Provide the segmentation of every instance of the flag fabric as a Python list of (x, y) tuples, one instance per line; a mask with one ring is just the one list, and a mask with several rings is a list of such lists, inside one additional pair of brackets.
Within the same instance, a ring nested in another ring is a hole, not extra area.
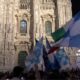
[(53, 70), (51, 68), (51, 64), (48, 58), (47, 52), (44, 46), (43, 48), (43, 57), (45, 68), (46, 72), (47, 71)]
[(48, 51), (51, 47), (51, 46), (47, 38), (46, 39), (46, 48), (44, 45), (43, 50), (43, 56), (45, 68), (46, 71), (49, 71), (57, 69), (57, 70), (60, 69), (60, 66), (55, 56), (54, 57), (54, 52), (53, 54), (49, 54), (48, 56), (48, 52), (47, 49)]
[(65, 36), (63, 35), (65, 35), (67, 30), (69, 29), (67, 27), (65, 30), (65, 27), (69, 24), (70, 24), (71, 21), (67, 21), (69, 22), (65, 22), (67, 23), (65, 24), (60, 28), (55, 31), (56, 32), (51, 33), (51, 35), (53, 39), (55, 42), (59, 40)]
[(46, 39), (46, 48), (49, 49), (51, 48), (51, 46), (47, 38)]
[(51, 35), (55, 42), (62, 38), (63, 36), (64, 38), (65, 31), (64, 27), (62, 27), (60, 28), (54, 32), (52, 33), (51, 34)]
[[(40, 57), (39, 58), (40, 62), (37, 64), (38, 68), (38, 70), (44, 70), (44, 65), (43, 61), (44, 63), (42, 55), (44, 54), (43, 53), (43, 48), (42, 50), (42, 54)], [(44, 36), (40, 37), (39, 41), (40, 41), (43, 46), (43, 37)]]
[[(43, 48), (43, 56), (45, 68), (46, 71), (51, 71), (57, 69), (57, 71), (60, 67), (58, 62), (56, 58), (53, 56), (53, 62), (50, 62), (49, 58), (48, 57), (47, 52), (44, 46)], [(54, 58), (55, 58), (55, 59), (54, 60)]]
[(54, 46), (51, 48), (50, 49), (48, 52), (48, 54), (49, 54), (53, 53), (61, 47), (58, 46)]
[(60, 48), (56, 45), (55, 45), (52, 47), (49, 42), (47, 38), (46, 39), (46, 47), (48, 51), (48, 54), (53, 53), (57, 50)]
[(28, 71), (32, 70), (30, 69), (35, 65), (33, 64), (38, 64), (40, 61), (40, 57), (42, 54), (42, 52), (43, 46), (41, 42), (36, 40), (36, 44), (34, 48), (33, 53), (31, 55), (27, 56), (25, 63), (25, 65)]
[[(59, 43), (59, 45), (64, 47), (78, 47), (79, 48), (80, 47), (80, 12), (77, 13), (70, 21), (67, 25), (66, 27), (64, 27), (64, 30), (63, 29), (60, 30), (63, 32), (63, 35), (56, 39), (55, 39), (55, 41), (58, 41), (58, 40), (62, 39)], [(53, 38), (55, 36), (56, 37), (56, 35), (54, 34)], [(60, 29), (58, 31), (61, 32), (59, 31)], [(56, 33), (57, 33), (57, 32)], [(58, 36), (57, 36), (58, 37)], [(63, 38), (62, 38), (63, 37)], [(53, 39), (54, 39), (54, 38)]]
[[(47, 52), (48, 53), (51, 48), (51, 46), (47, 38), (46, 39), (46, 50)], [(54, 62), (54, 58), (53, 55), (55, 54), (48, 54), (50, 55), (47, 54), (48, 58), (50, 61), (50, 62)]]
[(63, 49), (59, 49), (58, 51), (55, 55), (55, 56), (57, 60), (60, 65), (61, 68), (66, 68), (64, 67), (69, 66), (69, 62), (70, 64), (69, 59), (67, 55), (64, 50), (64, 47)]

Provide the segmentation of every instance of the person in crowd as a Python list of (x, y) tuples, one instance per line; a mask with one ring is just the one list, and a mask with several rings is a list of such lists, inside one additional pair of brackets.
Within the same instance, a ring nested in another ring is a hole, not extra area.
[(15, 68), (14, 66), (13, 73), (13, 78), (10, 80), (20, 80), (21, 77), (24, 69), (22, 67), (18, 66), (16, 66)]

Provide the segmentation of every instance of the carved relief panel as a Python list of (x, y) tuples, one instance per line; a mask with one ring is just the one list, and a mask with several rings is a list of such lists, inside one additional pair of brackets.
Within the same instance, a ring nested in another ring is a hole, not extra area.
[(20, 9), (30, 9), (30, 0), (20, 0)]

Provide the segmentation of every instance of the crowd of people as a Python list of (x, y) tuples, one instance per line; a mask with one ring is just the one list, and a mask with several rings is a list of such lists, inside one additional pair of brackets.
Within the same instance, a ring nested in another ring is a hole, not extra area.
[[(78, 68), (74, 70), (75, 69), (68, 70), (58, 71), (60, 70), (46, 71), (38, 71), (39, 75), (36, 73), (37, 72), (32, 70), (28, 72), (26, 71), (21, 67), (18, 66), (14, 68), (12, 72), (4, 72), (6, 73), (0, 72), (0, 80), (80, 80), (80, 69), (78, 69)], [(37, 76), (36, 77), (36, 75), (37, 75)]]

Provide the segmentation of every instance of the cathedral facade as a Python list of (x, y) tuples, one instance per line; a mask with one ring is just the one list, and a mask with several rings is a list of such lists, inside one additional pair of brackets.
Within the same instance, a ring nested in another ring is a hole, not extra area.
[(52, 39), (50, 35), (50, 33), (54, 31), (58, 28), (62, 26), (71, 19), (72, 15), (71, 5), (71, 1), (69, 0), (0, 0), (0, 71), (12, 70), (14, 66), (20, 65), (24, 65), (25, 57), (25, 56), (29, 54), (31, 49), (32, 49), (35, 43), (35, 38), (39, 39), (42, 35), (45, 39), (46, 36), (49, 40), (50, 41), (52, 41)]

